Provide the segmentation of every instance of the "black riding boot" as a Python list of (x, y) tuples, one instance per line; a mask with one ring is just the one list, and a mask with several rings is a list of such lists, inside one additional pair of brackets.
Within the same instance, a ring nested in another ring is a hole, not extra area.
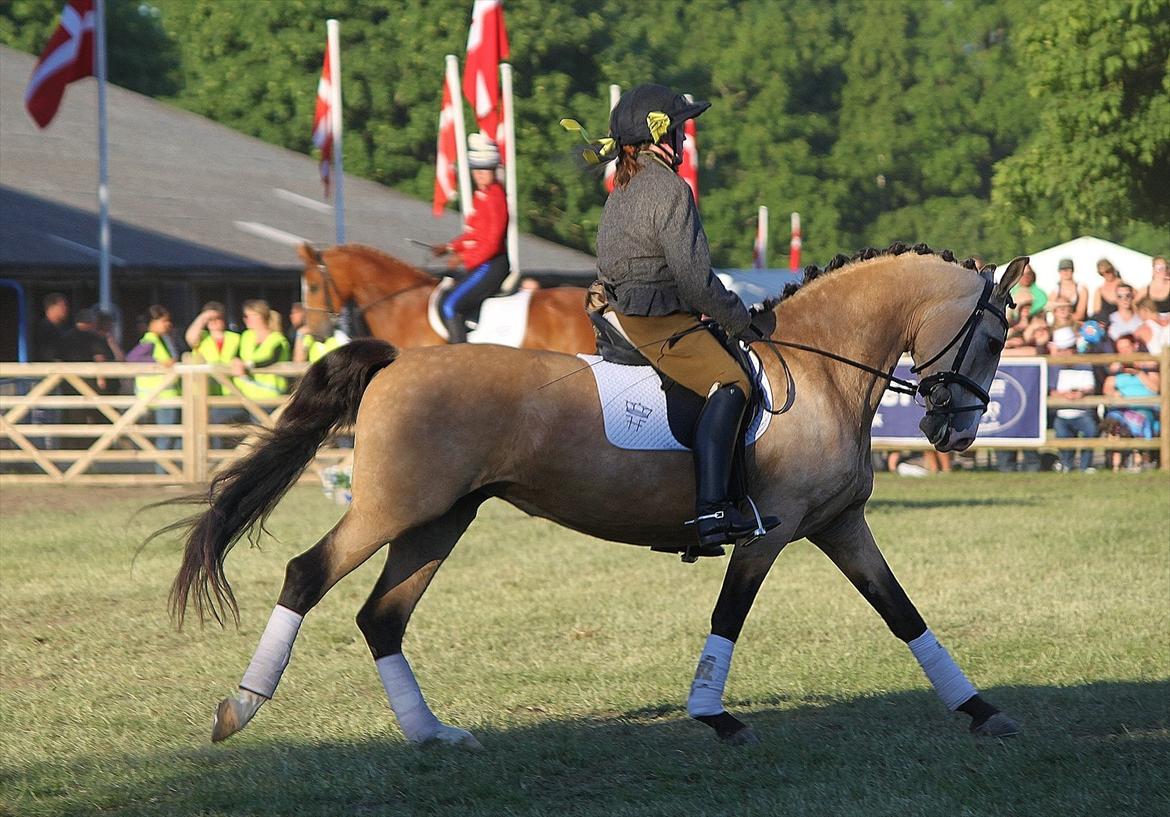
[[(759, 527), (754, 514), (745, 514), (729, 499), (729, 493), (735, 449), (746, 405), (746, 397), (737, 385), (721, 387), (709, 396), (697, 420), (693, 450), (696, 482), (696, 526), (699, 544), (684, 554), (684, 560), (693, 561), (690, 557), (724, 555), (723, 545), (755, 536)], [(765, 532), (779, 524), (779, 518), (767, 516), (761, 519)]]
[(467, 333), (465, 321), (462, 315), (458, 314), (450, 318), (444, 317), (443, 322), (447, 331), (449, 344), (465, 343), (467, 340)]

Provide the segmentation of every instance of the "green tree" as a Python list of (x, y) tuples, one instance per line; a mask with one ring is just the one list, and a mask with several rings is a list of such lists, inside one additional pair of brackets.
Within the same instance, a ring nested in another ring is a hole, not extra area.
[[(177, 79), (178, 55), (174, 42), (167, 36), (161, 24), (159, 10), (150, 4), (133, 0), (106, 0), (108, 77), (111, 83), (151, 96), (166, 96), (178, 90)], [(12, 0), (7, 3), (0, 3), (0, 43), (31, 53), (39, 54), (58, 25), (65, 0)]]
[(1032, 140), (997, 166), (992, 197), (994, 222), (1002, 229), (1032, 243), (1046, 243), (1089, 232), (1115, 239), (1139, 238), (1148, 251), (1165, 251), (1166, 225), (1170, 223), (1170, 69), (1170, 0), (1063, 0), (1043, 4), (1021, 30), (1024, 41), (1023, 67), (1036, 110), (1038, 125)]

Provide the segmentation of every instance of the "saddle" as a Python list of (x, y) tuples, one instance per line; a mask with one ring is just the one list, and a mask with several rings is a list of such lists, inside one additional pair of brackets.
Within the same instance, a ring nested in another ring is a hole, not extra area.
[[(469, 331), (468, 343), (491, 343), (516, 347), (520, 346), (527, 328), (529, 307), (532, 293), (525, 290), (517, 290), (513, 292), (495, 294), (485, 299), (473, 309), (462, 314)], [(429, 325), (442, 339), (448, 336), (441, 317), (441, 304), (449, 295), (458, 282), (454, 278), (446, 277), (433, 290), (428, 304), (427, 315)]]
[[(678, 441), (689, 448), (693, 447), (696, 422), (706, 400), (689, 389), (685, 388), (656, 368), (636, 349), (622, 330), (608, 303), (602, 282), (596, 281), (587, 289), (586, 310), (595, 331), (597, 354), (605, 360), (618, 365), (654, 368), (666, 398), (668, 420), (671, 431)], [(749, 428), (759, 412), (764, 409), (760, 375), (753, 371), (747, 348), (713, 324), (705, 329), (714, 335), (755, 385), (745, 415), (743, 427)], [(736, 447), (731, 485), (732, 500), (741, 501), (747, 496), (746, 461), (746, 437), (740, 433)]]

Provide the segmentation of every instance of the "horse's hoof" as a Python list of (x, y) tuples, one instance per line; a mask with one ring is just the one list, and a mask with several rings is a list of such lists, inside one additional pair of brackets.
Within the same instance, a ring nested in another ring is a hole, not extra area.
[(972, 723), (970, 730), (974, 735), (1002, 738), (1012, 737), (1018, 735), (1020, 731), (1020, 726), (1016, 721), (1002, 713), (996, 713), (977, 725)]
[(731, 746), (750, 746), (757, 745), (761, 742), (754, 732), (750, 727), (745, 727), (731, 734), (720, 737), (721, 742)]
[(233, 697), (227, 697), (220, 702), (215, 713), (211, 738), (213, 743), (222, 741), (239, 731), (246, 725), (248, 719), (245, 717), (244, 708), (240, 701)]
[(484, 750), (482, 744), (469, 732), (463, 729), (442, 724), (437, 732), (419, 744), (425, 746), (438, 744), (458, 747), (465, 750), (477, 752)]

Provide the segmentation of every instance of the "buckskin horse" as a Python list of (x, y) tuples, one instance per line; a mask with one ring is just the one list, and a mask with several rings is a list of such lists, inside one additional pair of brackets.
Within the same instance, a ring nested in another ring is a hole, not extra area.
[[(180, 626), (190, 604), (202, 619), (238, 620), (238, 607), (223, 565), (232, 544), (263, 523), (332, 430), (357, 420), (352, 505), (333, 529), (289, 563), (279, 599), (237, 693), (220, 701), (211, 738), (221, 740), (243, 728), (275, 691), (302, 620), (333, 585), (388, 544), (387, 563), (356, 620), (372, 652), (392, 709), (408, 741), (480, 746), (475, 737), (433, 715), (402, 652), (403, 635), (416, 604), (484, 501), (497, 496), (524, 511), (606, 540), (682, 550), (692, 533), (684, 524), (694, 505), (690, 453), (618, 450), (605, 442), (595, 384), (577, 358), (551, 352), (468, 345), (402, 350), (377, 340), (362, 340), (335, 350), (309, 369), (278, 422), (249, 453), (214, 478), (204, 497), (208, 509), (167, 528), (186, 530), (185, 553), (171, 592), (171, 611)], [(883, 558), (864, 516), (873, 483), (870, 425), (889, 380), (915, 387), (927, 411), (920, 427), (938, 451), (965, 450), (974, 439), (1006, 336), (1005, 304), (1028, 259), (1014, 259), (996, 285), (990, 265), (981, 271), (924, 247), (898, 244), (807, 270), (805, 283), (777, 304), (777, 332), (767, 341), (786, 356), (762, 354), (772, 383), (795, 390), (789, 413), (773, 422), (751, 451), (747, 467), (751, 491), (762, 511), (780, 515), (782, 524), (759, 540), (733, 548), (688, 699), (688, 712), (733, 745), (757, 742), (752, 729), (724, 710), (722, 699), (734, 644), (766, 574), (787, 542), (806, 537), (828, 555), (915, 656), (946, 708), (969, 714), (972, 733), (1004, 737), (1017, 733), (1018, 725), (983, 698), (928, 628)], [(907, 350), (917, 362), (918, 385), (894, 378), (894, 365)], [(629, 485), (654, 486), (645, 497), (631, 498)]]
[[(320, 336), (328, 335), (324, 319), (335, 314), (347, 303), (354, 303), (373, 336), (403, 348), (444, 344), (446, 340), (433, 330), (428, 317), (429, 303), (439, 283), (436, 278), (419, 268), (372, 247), (359, 244), (345, 244), (319, 250), (306, 242), (298, 246), (298, 254), (304, 263), (302, 278), (302, 300), (306, 308), (308, 328)], [(572, 354), (590, 352), (594, 345), (594, 332), (583, 308), (586, 290), (576, 287), (554, 287), (533, 291), (528, 312), (528, 322), (519, 348), (552, 350)]]

